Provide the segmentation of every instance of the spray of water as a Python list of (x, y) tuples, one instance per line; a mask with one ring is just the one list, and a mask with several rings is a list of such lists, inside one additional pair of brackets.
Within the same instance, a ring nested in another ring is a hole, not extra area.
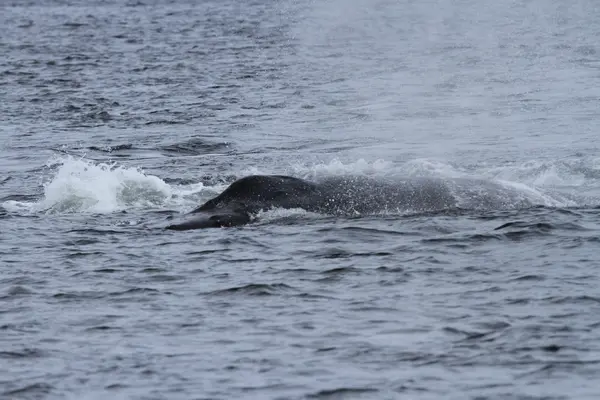
[(101, 213), (107, 213), (130, 209), (147, 209), (180, 206), (186, 197), (202, 191), (203, 187), (202, 183), (184, 186), (171, 186), (157, 176), (149, 175), (137, 168), (130, 168), (111, 163), (96, 163), (84, 159), (68, 156), (51, 160), (50, 164), (57, 169), (50, 179), (43, 184), (43, 196), (40, 201), (31, 203), (12, 201), (5, 202), (2, 206), (13, 211), (22, 211), (56, 213), (76, 213), (80, 212)]
[[(125, 210), (172, 209), (185, 212), (224, 189), (226, 185), (205, 186), (201, 183), (182, 185), (170, 185), (160, 178), (146, 173), (138, 168), (121, 166), (114, 163), (98, 163), (84, 159), (67, 156), (50, 161), (55, 171), (43, 185), (43, 196), (36, 202), (5, 201), (2, 205), (7, 210), (20, 213), (32, 212), (59, 213), (108, 213)], [(478, 168), (476, 173), (435, 160), (417, 159), (398, 165), (383, 160), (367, 161), (362, 159), (352, 162), (343, 162), (337, 159), (327, 162), (308, 165), (294, 164), (283, 170), (274, 171), (256, 167), (241, 171), (238, 177), (254, 174), (287, 174), (308, 179), (318, 179), (329, 176), (360, 175), (381, 178), (432, 177), (452, 180), (458, 178), (477, 178), (494, 181), (520, 193), (522, 197), (540, 205), (564, 207), (597, 204), (592, 195), (576, 200), (573, 193), (597, 188), (600, 177), (600, 162), (593, 165), (577, 162), (530, 162), (522, 164), (488, 168)]]

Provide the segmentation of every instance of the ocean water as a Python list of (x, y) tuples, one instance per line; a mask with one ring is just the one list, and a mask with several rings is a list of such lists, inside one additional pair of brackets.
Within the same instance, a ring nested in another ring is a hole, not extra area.
[[(593, 1), (357, 0), (142, 1), (6, 0), (0, 4), (0, 399), (597, 399), (600, 395), (600, 150), (600, 5)], [(533, 207), (423, 213), (395, 212), (341, 218), (281, 208), (260, 213), (250, 226), (175, 232), (163, 228), (246, 174), (286, 174), (308, 179), (348, 175), (387, 179), (417, 177), (484, 179), (509, 187), (533, 202)]]

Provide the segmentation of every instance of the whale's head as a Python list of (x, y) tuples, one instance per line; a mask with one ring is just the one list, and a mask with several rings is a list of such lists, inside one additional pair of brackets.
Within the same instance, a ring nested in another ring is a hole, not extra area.
[(286, 208), (301, 208), (308, 207), (310, 203), (318, 193), (317, 187), (311, 183), (295, 177), (272, 175), (253, 175), (237, 180), (218, 196), (208, 201), (192, 212), (199, 212), (220, 209), (234, 209), (239, 211), (243, 210), (250, 213), (277, 207)]
[(242, 178), (234, 182), (219, 195), (192, 211), (194, 218), (184, 223), (169, 226), (168, 229), (181, 230), (242, 225), (249, 222), (252, 214), (273, 208), (303, 208), (309, 210), (319, 194), (318, 188), (311, 183), (295, 177), (272, 175), (255, 175)]

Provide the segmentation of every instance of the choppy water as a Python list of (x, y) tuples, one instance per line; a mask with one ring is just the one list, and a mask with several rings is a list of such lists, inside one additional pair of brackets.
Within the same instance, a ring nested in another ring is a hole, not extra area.
[[(87, 2), (15, 0), (0, 3), (0, 397), (8, 399), (201, 399), (400, 398), (423, 399), (596, 399), (600, 394), (600, 251), (600, 160), (598, 150), (600, 83), (600, 11), (595, 1), (472, 1), (311, 0)], [(381, 177), (470, 177), (502, 182), (538, 199), (536, 207), (520, 210), (452, 211), (428, 214), (393, 213), (353, 218), (329, 217), (291, 209), (263, 212), (254, 224), (239, 228), (173, 232), (163, 230), (168, 218), (188, 211), (222, 190), (233, 179), (253, 173), (275, 173), (314, 178), (348, 174)]]

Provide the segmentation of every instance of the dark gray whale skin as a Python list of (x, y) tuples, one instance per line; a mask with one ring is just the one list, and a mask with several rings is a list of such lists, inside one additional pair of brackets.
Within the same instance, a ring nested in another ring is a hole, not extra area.
[(280, 175), (254, 175), (242, 178), (234, 182), (220, 194), (189, 213), (191, 217), (184, 222), (166, 226), (171, 230), (187, 230), (214, 227), (227, 227), (248, 224), (251, 220), (251, 216), (261, 211), (276, 208), (300, 208), (308, 211), (330, 215), (353, 216), (381, 212), (432, 212), (459, 208), (488, 209), (520, 208), (531, 206), (531, 202), (517, 191), (489, 181), (460, 179), (446, 180), (435, 178), (414, 178), (389, 181), (363, 177), (332, 177), (313, 182), (293, 177)]

